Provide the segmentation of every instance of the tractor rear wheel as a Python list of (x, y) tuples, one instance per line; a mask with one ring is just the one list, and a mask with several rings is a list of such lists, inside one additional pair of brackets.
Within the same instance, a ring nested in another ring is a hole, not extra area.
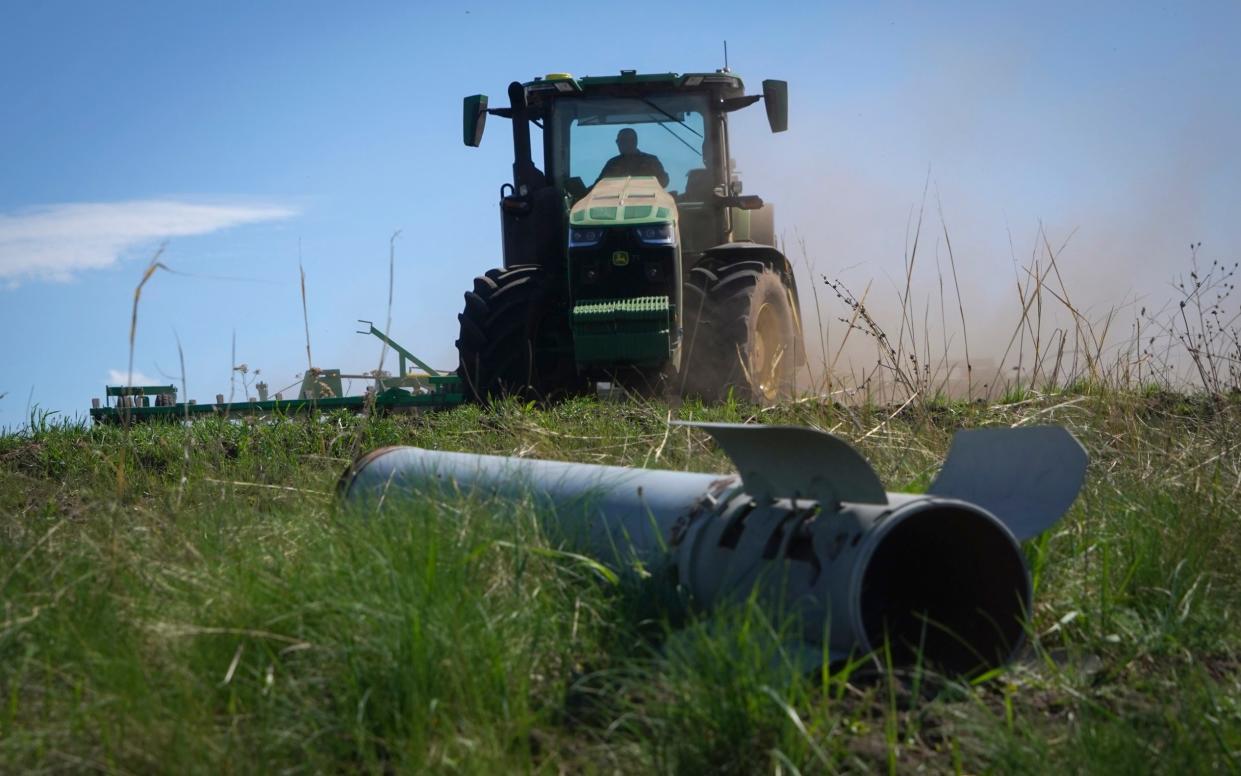
[(528, 399), (548, 400), (580, 392), (584, 387), (573, 360), (572, 339), (564, 304), (553, 291), (548, 274), (541, 266), (519, 265), (502, 269), (494, 269), (475, 279), (473, 291), (465, 292), (465, 309), (459, 316), (460, 334), (456, 344), (459, 354), (458, 374), (465, 384), (467, 392), (479, 401), (512, 396)]
[[(699, 313), (693, 321), (697, 330), (688, 360), (684, 384), (688, 393), (695, 393), (709, 400), (723, 399), (732, 389), (736, 397), (758, 403), (769, 403), (792, 396), (796, 361), (797, 333), (789, 291), (779, 274), (760, 261), (746, 260), (718, 267), (713, 272), (703, 269), (697, 283), (693, 274), (686, 286), (686, 320), (693, 318), (690, 297), (712, 273), (716, 279), (705, 287)], [(688, 326), (685, 340), (690, 341)]]

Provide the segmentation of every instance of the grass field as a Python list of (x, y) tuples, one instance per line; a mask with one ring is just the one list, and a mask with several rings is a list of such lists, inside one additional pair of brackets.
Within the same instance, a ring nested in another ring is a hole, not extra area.
[[(0, 437), (0, 771), (215, 772), (347, 771), (821, 773), (837, 771), (1215, 773), (1241, 770), (1241, 462), (1241, 403), (1166, 394), (1081, 391), (1011, 397), (1007, 404), (911, 404), (903, 410), (803, 402), (770, 409), (577, 401), (546, 409), (507, 404), (399, 419), (327, 418), (317, 422), (200, 422), (184, 427), (89, 428), (34, 419), (28, 429)], [(617, 584), (549, 544), (536, 513), (521, 504), (425, 501), (375, 520), (341, 511), (334, 503), (333, 484), (354, 454), (391, 443), (625, 465), (723, 471), (729, 462), (701, 432), (667, 426), (669, 417), (815, 425), (855, 441), (892, 490), (925, 488), (958, 427), (1063, 422), (1080, 437), (1093, 457), (1087, 487), (1063, 523), (1026, 548), (1037, 586), (1029, 649), (1000, 676), (975, 684), (896, 671), (798, 673), (764, 614), (743, 606), (703, 618), (676, 605), (650, 583)]]

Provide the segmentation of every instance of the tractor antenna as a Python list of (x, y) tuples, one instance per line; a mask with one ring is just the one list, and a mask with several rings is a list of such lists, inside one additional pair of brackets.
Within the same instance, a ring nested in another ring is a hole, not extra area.
[(730, 72), (729, 68), (728, 55), (728, 49), (727, 42), (726, 38), (723, 42), (724, 50), (724, 65), (723, 72)]

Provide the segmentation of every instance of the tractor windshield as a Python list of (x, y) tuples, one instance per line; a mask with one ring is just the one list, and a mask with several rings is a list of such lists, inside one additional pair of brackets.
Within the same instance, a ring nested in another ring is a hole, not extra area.
[[(590, 187), (606, 172), (608, 177), (627, 175), (655, 175), (668, 191), (684, 193), (691, 171), (705, 169), (711, 156), (705, 119), (708, 108), (706, 95), (656, 95), (637, 97), (598, 97), (560, 98), (555, 101), (552, 116), (557, 171), (565, 171), (558, 182), (563, 185), (577, 177), (583, 187)], [(568, 185), (570, 192), (576, 187), (574, 182)]]

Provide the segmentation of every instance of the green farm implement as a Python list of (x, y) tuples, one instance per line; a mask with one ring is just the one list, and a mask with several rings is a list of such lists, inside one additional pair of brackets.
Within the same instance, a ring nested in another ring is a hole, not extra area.
[[(409, 412), (456, 406), (465, 400), (460, 379), (454, 373), (444, 373), (433, 369), (367, 321), (359, 321), (370, 327), (361, 333), (376, 336), (397, 354), (399, 370), (396, 376), (375, 372), (367, 374), (346, 374), (337, 369), (310, 369), (304, 374), (297, 398), (285, 398), (279, 393), (269, 399), (265, 383), (254, 386), (258, 395), (242, 401), (226, 401), (224, 395), (217, 395), (214, 403), (198, 403), (193, 400), (178, 402), (176, 386), (106, 386), (104, 401), (93, 400), (90, 415), (98, 423), (190, 420), (202, 417), (285, 416), (342, 410), (353, 412)], [(364, 395), (345, 395), (343, 388), (346, 379), (372, 380)], [(410, 362), (423, 371), (409, 371)]]

